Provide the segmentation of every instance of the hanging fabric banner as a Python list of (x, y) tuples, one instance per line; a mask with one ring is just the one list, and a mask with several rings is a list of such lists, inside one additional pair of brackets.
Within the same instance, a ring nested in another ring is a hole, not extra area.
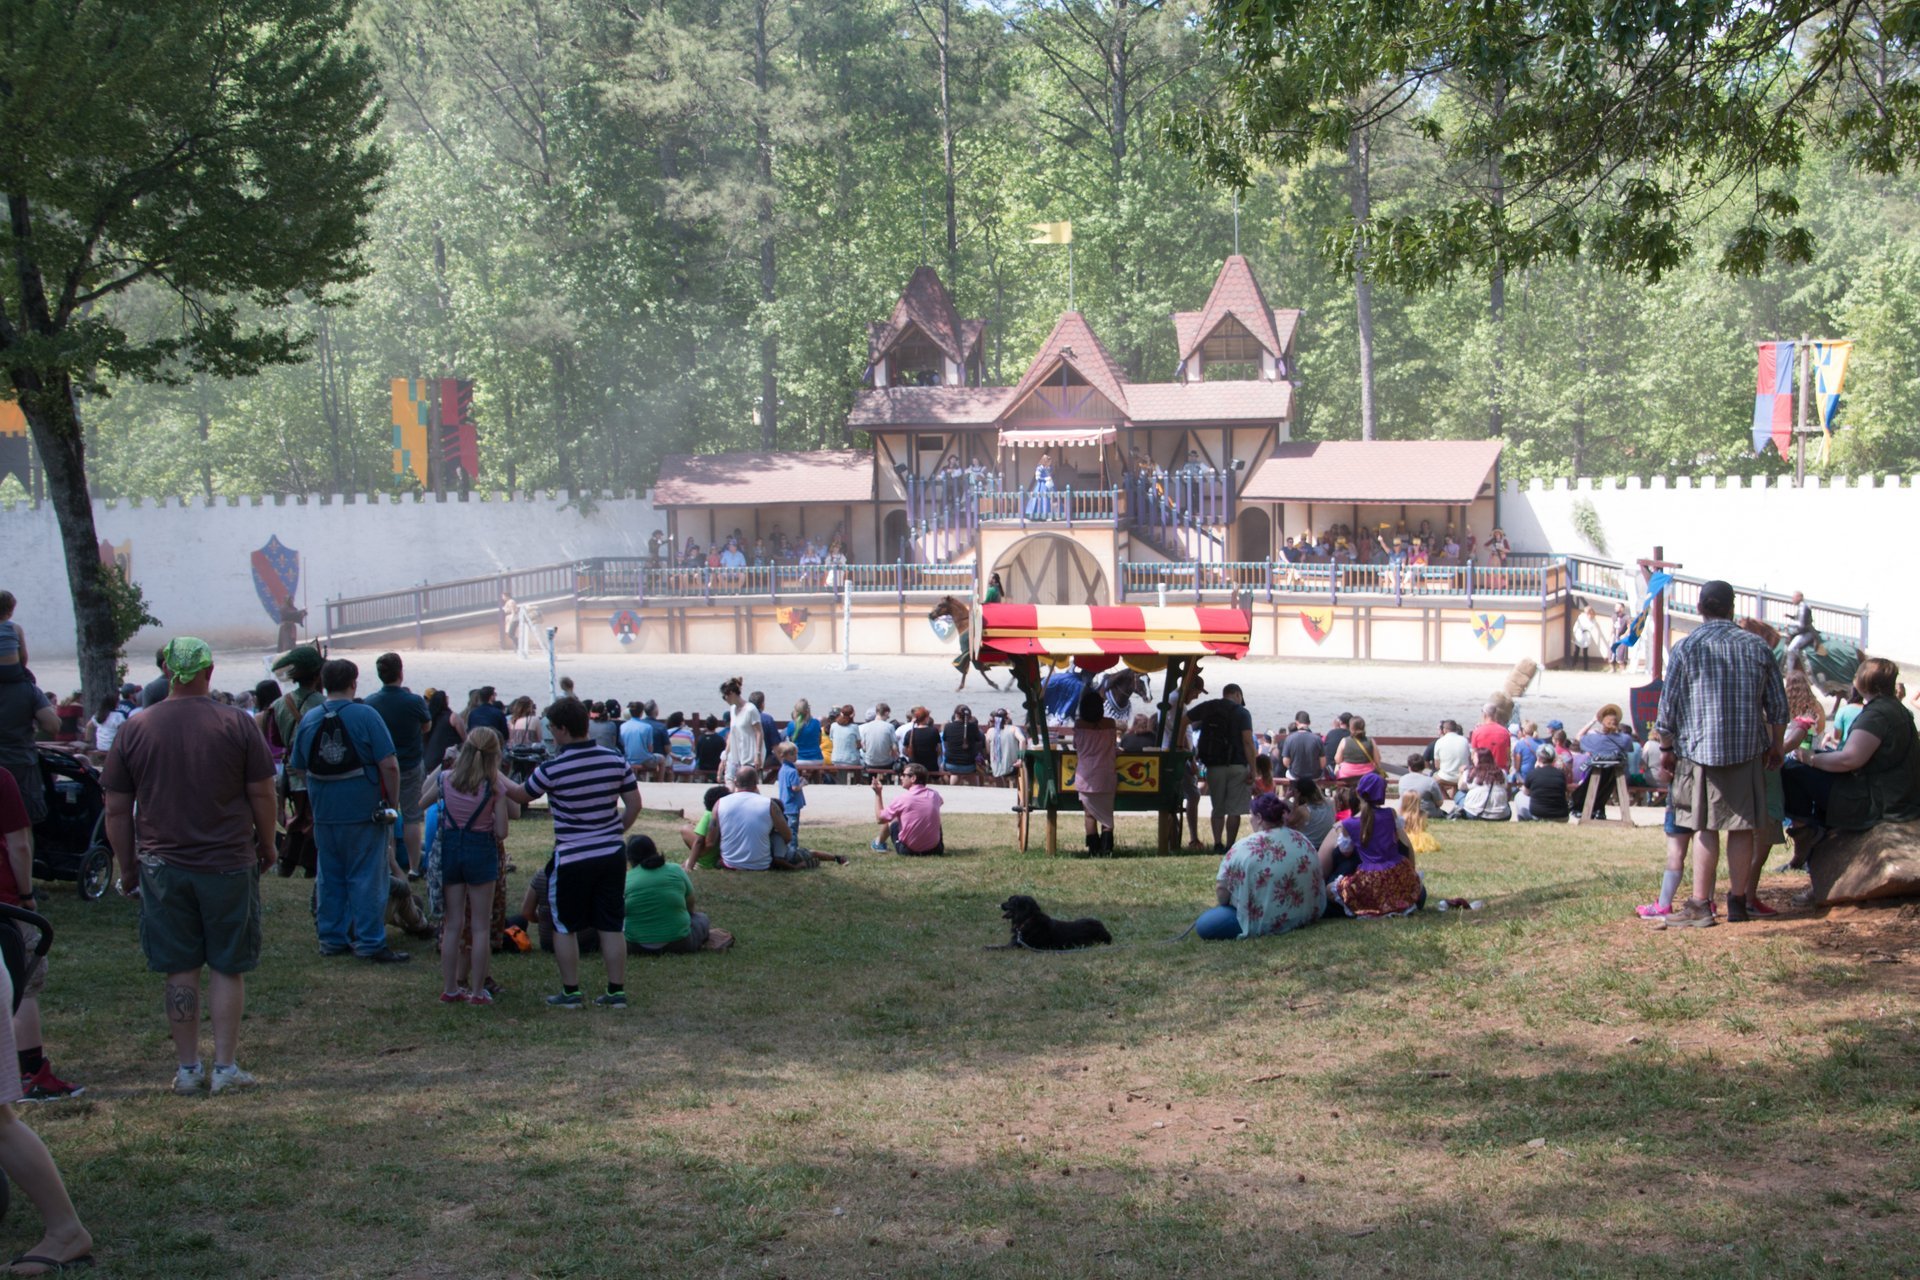
[(429, 416), (428, 385), (425, 380), (393, 379), (391, 383), (392, 421), (393, 425), (392, 470), (397, 477), (411, 472), (424, 487), (429, 483)]
[(1819, 423), (1822, 433), (1820, 461), (1823, 465), (1829, 462), (1832, 439), (1832, 429), (1853, 343), (1848, 341), (1814, 343), (1812, 348), (1815, 379), (1815, 392)]
[(23, 486), (30, 486), (28, 427), (21, 409), (12, 399), (0, 398), (0, 481), (4, 481), (9, 474), (16, 475)]
[(1757, 343), (1759, 356), (1756, 399), (1752, 428), (1752, 445), (1755, 453), (1763, 452), (1770, 438), (1783, 459), (1789, 457), (1792, 440), (1794, 404), (1794, 363), (1796, 343), (1792, 341)]
[(470, 482), (478, 478), (479, 467), (477, 441), (472, 415), (473, 381), (460, 379), (440, 379), (439, 384), (439, 450), (438, 459), (443, 475), (451, 476), (454, 468), (459, 468)]

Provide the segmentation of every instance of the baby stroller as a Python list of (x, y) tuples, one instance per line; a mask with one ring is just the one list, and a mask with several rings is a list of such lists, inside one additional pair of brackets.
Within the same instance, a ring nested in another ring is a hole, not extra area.
[[(16, 921), (37, 930), (37, 941), (32, 950), (33, 957), (42, 958), (50, 951), (53, 940), (53, 928), (48, 920), (36, 913), (14, 905), (0, 903), (0, 959), (5, 965), (12, 981), (12, 1004), (8, 1017), (17, 1011), (23, 999), (29, 961), (27, 944), (19, 929), (11, 926)], [(10, 1204), (10, 1181), (0, 1175), (0, 1219), (4, 1219)]]
[(104, 795), (98, 771), (84, 756), (43, 746), (39, 753), (48, 814), (34, 826), (34, 878), (76, 882), (82, 899), (95, 902), (105, 894), (112, 881), (113, 861), (104, 823)]

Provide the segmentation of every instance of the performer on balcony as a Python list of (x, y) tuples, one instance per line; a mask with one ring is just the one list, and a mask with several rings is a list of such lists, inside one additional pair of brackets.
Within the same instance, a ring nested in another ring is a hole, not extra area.
[(1028, 520), (1047, 520), (1053, 518), (1053, 496), (1055, 492), (1051, 467), (1044, 456), (1036, 463), (1032, 486), (1025, 513)]

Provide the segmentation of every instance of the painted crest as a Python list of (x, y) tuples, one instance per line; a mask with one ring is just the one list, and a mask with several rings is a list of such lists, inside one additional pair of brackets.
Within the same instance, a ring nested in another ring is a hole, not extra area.
[(300, 575), (300, 554), (284, 545), (273, 535), (265, 545), (251, 553), (252, 578), (257, 595), (269, 618), (278, 623), (282, 621), (284, 610), (291, 606), (298, 588)]
[(1328, 606), (1324, 607), (1301, 608), (1298, 612), (1303, 628), (1316, 645), (1323, 643), (1330, 634), (1334, 624), (1334, 609)]
[(775, 610), (776, 623), (792, 642), (798, 644), (809, 624), (809, 610), (804, 607), (780, 607)]
[(1471, 615), (1473, 636), (1485, 648), (1490, 650), (1497, 645), (1504, 636), (1507, 623), (1506, 616), (1502, 614), (1492, 615), (1485, 612), (1476, 612)]
[(935, 636), (944, 641), (953, 639), (955, 632), (955, 623), (951, 616), (944, 615), (930, 619), (930, 624)]
[(609, 625), (619, 643), (624, 646), (632, 644), (637, 638), (640, 622), (638, 615), (632, 609), (622, 609), (613, 614), (609, 620)]

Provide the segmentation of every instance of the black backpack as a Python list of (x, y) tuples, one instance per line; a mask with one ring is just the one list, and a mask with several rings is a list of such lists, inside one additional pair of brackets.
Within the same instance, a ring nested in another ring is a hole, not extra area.
[(1189, 716), (1200, 729), (1196, 755), (1203, 765), (1224, 765), (1232, 762), (1236, 720), (1233, 704), (1221, 697), (1203, 703), (1189, 711)]
[(363, 760), (341, 716), (339, 706), (329, 705), (324, 711), (308, 750), (307, 773), (310, 780), (337, 782), (363, 778), (367, 762)]

